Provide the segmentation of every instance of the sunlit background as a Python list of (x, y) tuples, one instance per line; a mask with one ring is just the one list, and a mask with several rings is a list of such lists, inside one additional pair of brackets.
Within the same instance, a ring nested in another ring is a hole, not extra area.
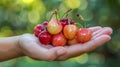
[(0, 67), (120, 67), (120, 0), (0, 0), (0, 37), (5, 37), (19, 35), (26, 33), (33, 33), (33, 29), (35, 25), (41, 23), (46, 20), (48, 20), (52, 11), (57, 8), (59, 11), (59, 18), (63, 15), (65, 11), (66, 11), (70, 8), (74, 9), (73, 10), (69, 15), (69, 17), (71, 17), (77, 22), (79, 22), (76, 16), (76, 13), (78, 13), (82, 15), (87, 23), (88, 23), (90, 27), (93, 26), (99, 26), (97, 25), (104, 26), (108, 26), (113, 28), (112, 40), (107, 43), (101, 47), (96, 50), (89, 53), (86, 53), (78, 57), (70, 59), (66, 61), (62, 62), (49, 62), (39, 61), (33, 60), (27, 57), (19, 58), (4, 62), (0, 62)]

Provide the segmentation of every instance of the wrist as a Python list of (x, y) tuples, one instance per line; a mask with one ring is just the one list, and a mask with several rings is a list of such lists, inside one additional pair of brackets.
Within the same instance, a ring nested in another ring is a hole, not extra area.
[(3, 61), (15, 58), (24, 56), (24, 54), (20, 48), (19, 45), (19, 37), (21, 36), (13, 36), (15, 37), (10, 37), (0, 38), (0, 55), (1, 53), (0, 57), (0, 61)]
[(21, 42), (20, 44), (20, 39), (22, 35), (18, 36), (17, 35), (16, 47), (17, 49), (16, 50), (20, 57), (21, 56), (25, 56), (25, 55), (20, 46)]

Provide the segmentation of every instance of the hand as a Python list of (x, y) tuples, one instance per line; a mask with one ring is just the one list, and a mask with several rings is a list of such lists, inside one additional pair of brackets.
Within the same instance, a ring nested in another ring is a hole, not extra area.
[(26, 55), (34, 59), (41, 60), (51, 61), (54, 60), (66, 60), (72, 57), (78, 56), (82, 54), (83, 53), (91, 51), (102, 45), (106, 42), (110, 40), (111, 39), (110, 36), (111, 32), (112, 34), (112, 29), (107, 27), (106, 28), (98, 27), (92, 27), (88, 29), (91, 29), (93, 33), (93, 37), (92, 40), (86, 43), (82, 44), (76, 44), (71, 46), (59, 47), (54, 47), (50, 45), (42, 45), (35, 36), (30, 34), (26, 34), (22, 35), (19, 39), (19, 46), (20, 50), (25, 54), (23, 55)]
[(28, 56), (34, 59), (39, 60), (51, 61), (56, 59), (57, 57), (66, 53), (66, 49), (63, 47), (54, 47), (51, 45), (44, 45), (40, 43), (37, 37), (31, 34), (26, 34), (22, 35), (19, 39), (19, 43), (18, 47), (20, 48), (21, 52), (23, 52), (23, 54)]
[(105, 28), (99, 27), (90, 27), (92, 28), (88, 28), (93, 32), (92, 36), (93, 36), (91, 41), (88, 42), (83, 44), (76, 44), (71, 46), (67, 46), (65, 47), (67, 51), (68, 52), (63, 55), (58, 57), (56, 60), (65, 60), (70, 58), (73, 57), (81, 55), (83, 53), (89, 52), (99, 47), (111, 39), (110, 35), (112, 34), (112, 29), (108, 27), (103, 27)]

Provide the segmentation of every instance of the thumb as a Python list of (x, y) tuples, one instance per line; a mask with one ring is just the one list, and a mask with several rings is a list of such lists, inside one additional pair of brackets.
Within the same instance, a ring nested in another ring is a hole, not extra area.
[(47, 61), (51, 61), (56, 59), (58, 57), (65, 54), (66, 52), (67, 54), (67, 50), (63, 47), (56, 47), (49, 49), (47, 53)]

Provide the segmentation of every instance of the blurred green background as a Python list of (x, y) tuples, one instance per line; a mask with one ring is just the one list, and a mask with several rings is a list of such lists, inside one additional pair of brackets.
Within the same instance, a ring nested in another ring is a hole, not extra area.
[(33, 33), (33, 30), (34, 26), (38, 24), (44, 22), (42, 21), (48, 20), (50, 15), (53, 10), (57, 8), (59, 11), (59, 17), (61, 17), (64, 13), (66, 11), (70, 8), (74, 9), (73, 10), (70, 14), (69, 17), (71, 17), (77, 22), (79, 22), (77, 18), (76, 20), (77, 17), (75, 17), (76, 13), (77, 13), (81, 14), (90, 25), (88, 26), (108, 26), (112, 28), (113, 30), (112, 38), (111, 41), (110, 41), (101, 47), (89, 53), (86, 53), (78, 57), (62, 62), (56, 62), (58, 61), (50, 62), (38, 61), (30, 59), (31, 58), (26, 57), (10, 60), (11, 61), (0, 62), (0, 67), (120, 67), (120, 0), (0, 0), (0, 37), (5, 37), (19, 35), (26, 33)]

